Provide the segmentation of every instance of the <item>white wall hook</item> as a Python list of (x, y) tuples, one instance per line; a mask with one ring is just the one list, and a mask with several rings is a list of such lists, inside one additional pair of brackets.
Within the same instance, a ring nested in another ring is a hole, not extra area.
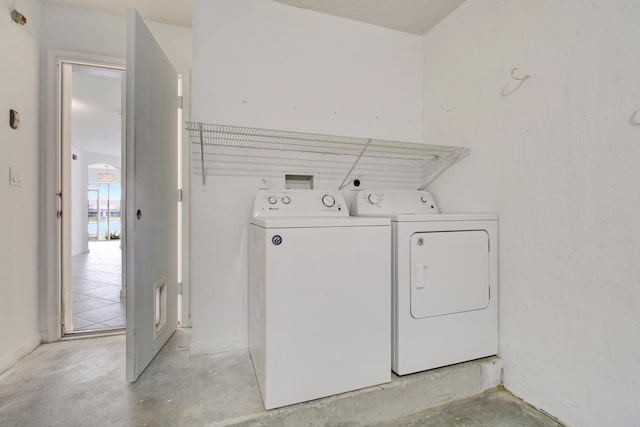
[(521, 77), (518, 77), (514, 74), (518, 67), (514, 67), (511, 71), (511, 77), (515, 80), (519, 82), (516, 87), (512, 89), (507, 91), (507, 88), (511, 85), (509, 84), (505, 85), (502, 90), (501, 93), (502, 96), (505, 97), (515, 92), (521, 87), (524, 82), (525, 81), (530, 78), (530, 75), (525, 75)]

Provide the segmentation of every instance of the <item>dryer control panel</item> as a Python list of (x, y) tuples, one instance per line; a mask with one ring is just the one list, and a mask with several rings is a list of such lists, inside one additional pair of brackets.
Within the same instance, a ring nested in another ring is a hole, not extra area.
[(253, 213), (253, 217), (336, 217), (349, 216), (348, 208), (344, 198), (338, 191), (328, 190), (297, 189), (295, 190), (259, 190), (254, 199)]
[(354, 197), (351, 207), (351, 214), (355, 216), (360, 215), (364, 216), (368, 215), (375, 216), (403, 214), (436, 214), (440, 213), (434, 198), (431, 194), (425, 191), (403, 190), (362, 190)]

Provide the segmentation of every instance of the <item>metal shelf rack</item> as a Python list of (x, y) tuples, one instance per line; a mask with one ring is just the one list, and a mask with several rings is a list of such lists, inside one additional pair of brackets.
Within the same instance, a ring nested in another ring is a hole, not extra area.
[(202, 185), (206, 185), (207, 175), (213, 174), (232, 175), (247, 172), (258, 174), (281, 171), (294, 166), (298, 170), (326, 170), (328, 174), (342, 179), (339, 190), (350, 183), (349, 179), (354, 176), (373, 176), (385, 182), (419, 182), (418, 190), (424, 189), (451, 165), (470, 154), (468, 148), (330, 135), (193, 122), (186, 122), (192, 146), (193, 173), (202, 175)]

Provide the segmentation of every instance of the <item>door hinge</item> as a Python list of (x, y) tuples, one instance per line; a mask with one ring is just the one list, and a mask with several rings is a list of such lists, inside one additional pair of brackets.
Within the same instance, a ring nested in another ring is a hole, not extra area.
[(57, 210), (56, 215), (57, 218), (62, 218), (62, 210)]
[(179, 109), (183, 109), (183, 96), (178, 96), (178, 101)]
[(177, 290), (178, 294), (179, 295), (183, 295), (183, 282), (178, 282)]
[(183, 191), (182, 189), (178, 189), (178, 201), (181, 202), (183, 201)]

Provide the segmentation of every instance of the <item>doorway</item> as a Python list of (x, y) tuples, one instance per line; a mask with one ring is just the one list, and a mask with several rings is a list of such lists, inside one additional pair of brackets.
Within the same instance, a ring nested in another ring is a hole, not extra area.
[(122, 210), (121, 203), (123, 182), (122, 159), (124, 124), (123, 110), (125, 75), (124, 68), (75, 62), (61, 62), (61, 149), (62, 193), (72, 196), (63, 199), (62, 211), (67, 213), (62, 220), (62, 278), (61, 283), (62, 335), (104, 332), (123, 330), (126, 326), (126, 294), (123, 279)]
[[(87, 229), (88, 252), (79, 253), (72, 255), (72, 319), (73, 333), (84, 332), (94, 332), (126, 328), (126, 304), (122, 278), (121, 234), (122, 230), (121, 211), (121, 181), (118, 167), (104, 163), (88, 165), (88, 181), (86, 195), (87, 217), (73, 220)], [(79, 228), (72, 225), (72, 233)]]

